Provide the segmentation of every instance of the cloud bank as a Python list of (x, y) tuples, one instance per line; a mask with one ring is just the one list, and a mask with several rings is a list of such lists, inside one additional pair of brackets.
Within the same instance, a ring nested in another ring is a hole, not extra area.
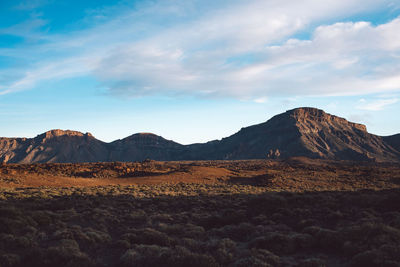
[[(21, 59), (21, 55), (26, 55), (26, 65), (0, 69), (0, 94), (35, 88), (47, 80), (60, 80), (71, 77), (88, 76), (94, 77), (111, 95), (135, 97), (150, 95), (193, 95), (203, 97), (226, 97), (264, 102), (271, 97), (360, 95), (400, 91), (400, 17), (378, 25), (365, 21), (348, 21), (350, 17), (377, 11), (394, 12), (399, 8), (399, 2), (387, 0), (335, 0), (273, 1), (222, 1), (217, 4), (192, 1), (179, 2), (175, 1), (146, 2), (105, 18), (97, 19), (98, 13), (86, 19), (93, 22), (90, 26), (69, 33), (50, 34), (43, 30), (46, 19), (34, 18), (35, 24), (24, 22), (9, 29), (0, 29), (0, 33), (14, 34), (27, 40), (25, 44), (12, 48), (0, 48), (0, 55)], [(386, 104), (386, 102), (367, 108), (371, 110)]]

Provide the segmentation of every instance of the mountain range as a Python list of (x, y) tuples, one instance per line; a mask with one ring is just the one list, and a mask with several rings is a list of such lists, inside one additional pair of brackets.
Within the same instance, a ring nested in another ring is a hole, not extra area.
[(33, 138), (0, 138), (0, 162), (7, 163), (34, 163), (57, 162), (61, 163), (123, 161), (138, 161), (149, 159), (168, 161), (174, 160), (225, 160), (274, 158), (281, 159), (298, 156), (327, 159), (365, 161), (400, 162), (400, 134), (389, 136), (380, 136), (368, 133), (365, 125), (350, 122), (343, 118), (329, 114), (320, 109), (304, 107), (290, 110), (275, 116), (263, 123), (243, 128), (238, 132), (226, 138), (198, 144), (183, 145), (150, 133), (142, 133), (134, 134), (126, 138), (108, 143), (98, 140), (89, 133), (66, 130), (52, 130), (39, 135)]

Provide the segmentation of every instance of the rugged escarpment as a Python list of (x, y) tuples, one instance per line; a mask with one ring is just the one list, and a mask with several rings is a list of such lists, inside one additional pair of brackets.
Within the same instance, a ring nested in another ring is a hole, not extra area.
[(370, 161), (386, 161), (393, 162), (400, 161), (400, 134), (386, 137), (379, 136), (368, 133), (365, 125), (350, 122), (343, 118), (329, 114), (320, 109), (304, 107), (291, 110), (275, 116), (266, 122), (241, 129), (240, 131), (226, 138), (201, 144), (182, 145), (150, 133), (141, 133), (132, 135), (126, 138), (109, 143), (105, 143), (98, 140), (88, 133), (84, 134), (74, 131), (52, 130), (32, 138), (0, 138), (0, 161), (18, 163), (51, 162), (85, 162), (108, 161), (138, 161), (148, 158), (158, 160), (198, 160), (284, 158), (299, 156), (305, 156), (311, 158)]

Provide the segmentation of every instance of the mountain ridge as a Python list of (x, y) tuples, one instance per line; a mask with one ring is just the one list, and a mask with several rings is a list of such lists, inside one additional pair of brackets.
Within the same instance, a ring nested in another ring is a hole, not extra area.
[(91, 133), (82, 133), (77, 131), (54, 129), (38, 135), (33, 138), (0, 138), (0, 162), (19, 163), (54, 162), (73, 162), (124, 161), (138, 161), (149, 158), (157, 160), (225, 160), (274, 158), (287, 158), (297, 156), (343, 160), (376, 161), (389, 161), (396, 162), (400, 161), (400, 134), (384, 137), (368, 133), (365, 125), (352, 122), (319, 109), (310, 107), (300, 107), (274, 116), (265, 122), (243, 128), (233, 135), (224, 138), (203, 143), (184, 145), (151, 133), (138, 133), (107, 143), (97, 139)]

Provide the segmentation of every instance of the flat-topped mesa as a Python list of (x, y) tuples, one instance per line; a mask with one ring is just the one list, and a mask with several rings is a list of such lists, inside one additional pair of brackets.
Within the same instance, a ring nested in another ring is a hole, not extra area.
[(367, 132), (367, 129), (365, 125), (351, 122), (343, 118), (327, 113), (322, 110), (316, 108), (308, 107), (300, 107), (302, 108), (298, 108), (286, 111), (287, 114), (292, 117), (296, 119), (296, 121), (304, 121), (309, 120), (319, 122), (333, 122), (341, 124), (346, 124), (351, 126), (359, 130)]
[(57, 129), (53, 129), (53, 130), (48, 131), (38, 136), (38, 137), (48, 139), (56, 137), (65, 136), (72, 136), (85, 137), (83, 136), (93, 137), (91, 133), (83, 133), (78, 131), (66, 130)]

